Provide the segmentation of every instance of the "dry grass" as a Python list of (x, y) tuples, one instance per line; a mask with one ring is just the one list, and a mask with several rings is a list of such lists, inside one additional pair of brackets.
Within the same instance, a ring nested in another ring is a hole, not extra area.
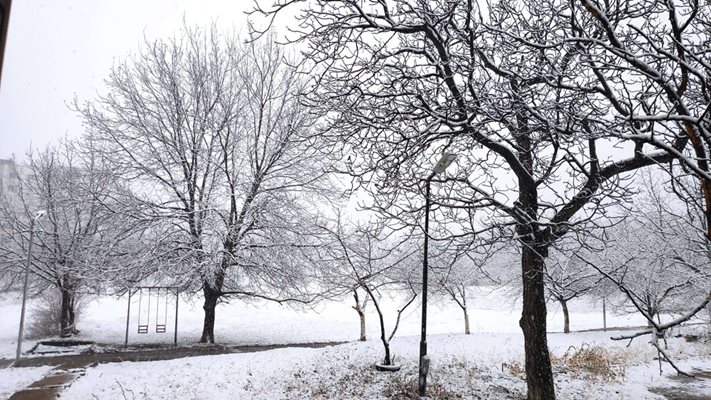
[[(594, 346), (583, 344), (579, 347), (572, 346), (561, 356), (550, 355), (555, 374), (567, 374), (574, 378), (587, 379), (594, 378), (609, 382), (619, 381), (624, 379), (627, 365), (630, 365), (630, 357), (634, 354), (618, 349), (610, 349), (600, 346)], [(511, 361), (501, 364), (501, 370), (520, 379), (525, 380), (525, 367), (523, 362)]]
[(291, 378), (286, 382), (285, 389), (289, 396), (302, 397), (306, 392), (308, 398), (321, 399), (362, 398), (369, 387), (377, 381), (378, 375), (383, 373), (377, 372), (369, 366), (352, 364), (342, 370), (335, 367), (316, 367), (312, 370), (300, 369), (294, 370)]
[[(419, 400), (417, 376), (416, 371), (412, 367), (396, 372), (378, 372), (371, 365), (359, 364), (350, 364), (347, 368), (327, 367), (316, 367), (312, 369), (295, 369), (285, 386), (288, 396), (303, 397), (305, 393), (307, 398), (318, 399), (371, 398), (374, 394), (379, 392), (384, 398), (395, 400)], [(452, 371), (431, 371), (427, 392), (430, 399), (437, 400), (452, 400), (461, 399), (462, 395), (447, 388), (443, 382), (444, 376)], [(461, 373), (469, 370), (460, 371), (461, 364), (451, 366)]]
[(509, 374), (521, 379), (525, 380), (525, 368), (523, 364), (519, 362), (514, 361), (506, 363), (502, 363), (501, 370), (502, 368), (502, 372), (508, 372)]
[[(418, 379), (410, 374), (407, 376), (397, 375), (384, 387), (383, 394), (386, 398), (396, 400), (419, 400), (418, 387)], [(461, 399), (462, 395), (453, 391), (449, 390), (442, 385), (436, 377), (431, 377), (427, 383), (427, 393), (428, 397), (434, 400), (450, 400)]]
[(628, 358), (624, 352), (607, 349), (601, 346), (592, 346), (584, 343), (579, 347), (572, 346), (560, 357), (551, 356), (552, 363), (559, 373), (568, 373), (578, 378), (595, 377), (610, 382), (624, 379)]

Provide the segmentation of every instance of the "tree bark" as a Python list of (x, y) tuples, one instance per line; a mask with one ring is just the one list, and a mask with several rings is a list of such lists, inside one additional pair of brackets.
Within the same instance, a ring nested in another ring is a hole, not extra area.
[(363, 312), (359, 312), (360, 322), (360, 336), (359, 340), (362, 341), (366, 341), (367, 339), (366, 334), (365, 315)]
[(464, 316), (465, 328), (465, 335), (469, 335), (470, 333), (470, 326), (468, 312), (466, 300), (466, 294), (465, 290), (462, 290), (462, 302), (460, 303), (460, 307), (462, 308)]
[(523, 308), (520, 323), (524, 336), (526, 378), (528, 391), (528, 400), (555, 400), (555, 390), (552, 370), (547, 342), (546, 321), (547, 312), (545, 298), (543, 273), (544, 269), (544, 258), (547, 248), (543, 246), (537, 246), (531, 242), (523, 244), (522, 255), (523, 301)]
[(76, 297), (74, 285), (65, 276), (61, 282), (60, 293), (61, 291), (60, 337), (68, 337), (78, 333), (76, 325), (75, 301)]
[(657, 314), (658, 313), (656, 307), (652, 306), (652, 304), (656, 304), (656, 303), (649, 294), (646, 297), (647, 303), (651, 305), (645, 308), (649, 317), (647, 320), (647, 328), (651, 328), (654, 326), (653, 321), (653, 320)]
[[(217, 303), (221, 295), (228, 263), (228, 255), (224, 255), (219, 268), (215, 275), (214, 283), (210, 283), (207, 279), (203, 283), (204, 305), (203, 304), (204, 314), (204, 318), (203, 331), (200, 339), (200, 343), (215, 343), (214, 334), (214, 330), (216, 310)], [(231, 243), (226, 243), (224, 247), (226, 251), (232, 251)]]
[(559, 300), (560, 303), (562, 308), (564, 320), (564, 324), (563, 331), (565, 334), (570, 333), (569, 315), (569, 311), (567, 305), (567, 300)]
[(359, 341), (366, 341), (366, 335), (365, 314), (363, 308), (360, 304), (358, 295), (357, 291), (354, 291), (355, 306), (353, 307), (359, 316), (360, 322), (360, 334)]
[(385, 354), (384, 359), (382, 364), (387, 366), (392, 365), (392, 361), (390, 352), (389, 341), (383, 337), (382, 338)]
[(67, 337), (71, 336), (74, 332), (74, 318), (75, 314), (73, 308), (73, 296), (70, 290), (65, 288), (61, 288), (61, 306), (60, 329), (60, 337)]
[(375, 307), (379, 317), (380, 328), (381, 334), (381, 339), (384, 349), (385, 354), (383, 364), (387, 366), (392, 365), (391, 355), (390, 354), (389, 341), (386, 335), (385, 330), (384, 319), (382, 311), (377, 300), (370, 289), (366, 285), (364, 288), (370, 297)]
[(464, 318), (465, 326), (465, 335), (469, 335), (470, 333), (470, 325), (469, 320), (468, 311), (466, 307), (463, 307)]
[(219, 291), (210, 286), (206, 281), (203, 286), (204, 299), (204, 303), (203, 307), (204, 311), (204, 321), (202, 334), (200, 339), (200, 343), (214, 343), (214, 330), (216, 306), (219, 295)]

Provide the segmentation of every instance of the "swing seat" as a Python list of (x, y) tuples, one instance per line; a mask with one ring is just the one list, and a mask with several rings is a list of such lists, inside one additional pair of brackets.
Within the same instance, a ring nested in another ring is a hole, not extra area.
[(162, 324), (157, 324), (156, 327), (156, 333), (165, 333), (166, 331), (166, 325)]
[(144, 334), (148, 333), (148, 325), (138, 325), (138, 333), (140, 334)]

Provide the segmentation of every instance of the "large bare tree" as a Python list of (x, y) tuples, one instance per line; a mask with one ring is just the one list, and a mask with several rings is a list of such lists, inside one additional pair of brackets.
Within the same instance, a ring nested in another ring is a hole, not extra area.
[(304, 133), (310, 129), (313, 117), (296, 100), (302, 85), (293, 68), (289, 66), (283, 49), (267, 38), (257, 43), (244, 44), (218, 33), (214, 27), (210, 30), (187, 28), (175, 38), (147, 42), (139, 54), (115, 66), (107, 80), (107, 93), (78, 107), (91, 134), (91, 138), (129, 182), (142, 189), (139, 194), (144, 218), (163, 222), (170, 237), (161, 239), (175, 259), (172, 275), (181, 277), (187, 287), (197, 281), (203, 294), (205, 316), (201, 342), (214, 342), (215, 310), (219, 300), (237, 296), (258, 297), (276, 300), (307, 301), (308, 281), (304, 277), (308, 248), (308, 227), (316, 211), (313, 194), (323, 194), (328, 189), (323, 168)]
[[(376, 199), (375, 209), (415, 226), (422, 220), (425, 184), (439, 152), (458, 152), (458, 167), (452, 174), (428, 180), (437, 187), (431, 195), (435, 204), (455, 210), (463, 228), (456, 235), (476, 234), (493, 226), (512, 226), (521, 249), (521, 277), (523, 284), (523, 306), (520, 324), (524, 334), (528, 399), (554, 399), (555, 392), (546, 335), (545, 259), (557, 239), (602, 215), (608, 206), (620, 200), (626, 175), (639, 168), (669, 161), (675, 156), (669, 152), (615, 147), (617, 141), (605, 139), (598, 122), (608, 116), (607, 104), (601, 104), (594, 90), (565, 91), (574, 81), (578, 87), (595, 78), (583, 70), (577, 42), (540, 48), (525, 43), (559, 43), (559, 34), (567, 28), (571, 5), (559, 2), (492, 2), (481, 8), (473, 1), (341, 1), (315, 1), (301, 8), (296, 40), (302, 40), (309, 60), (303, 65), (316, 76), (309, 100), (328, 117), (321, 137), (333, 145), (328, 152), (349, 161), (344, 167)], [(273, 8), (257, 10), (270, 17), (296, 0), (281, 0)], [(678, 150), (685, 144), (680, 142), (673, 145)]]
[[(706, 4), (694, 0), (613, 1), (582, 0), (578, 2), (553, 3), (556, 10), (566, 10), (562, 17), (567, 21), (552, 40), (542, 41), (537, 38), (517, 36), (517, 42), (533, 51), (545, 52), (574, 45), (580, 56), (581, 75), (593, 78), (589, 80), (572, 80), (563, 85), (555, 84), (566, 93), (591, 93), (597, 104), (607, 109), (605, 117), (593, 119), (600, 136), (620, 141), (640, 154), (655, 149), (665, 152), (676, 160), (667, 164), (667, 170), (675, 184), (675, 192), (704, 215), (703, 229), (707, 239), (711, 240), (711, 179), (709, 159), (711, 154), (711, 65), (709, 58), (711, 11)], [(700, 303), (680, 318), (657, 327), (661, 332), (691, 317), (711, 301), (711, 290), (707, 287)], [(682, 245), (678, 250), (682, 257), (694, 257), (688, 246)]]

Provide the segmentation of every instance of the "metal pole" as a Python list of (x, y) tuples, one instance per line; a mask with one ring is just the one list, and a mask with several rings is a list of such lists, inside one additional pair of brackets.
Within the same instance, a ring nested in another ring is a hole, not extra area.
[(18, 366), (21, 356), (21, 352), (24, 330), (24, 324), (26, 308), (26, 303), (28, 287), (29, 275), (31, 261), (32, 249), (34, 237), (34, 225), (36, 218), (32, 218), (30, 226), (30, 235), (26, 268), (24, 280), (22, 305), (21, 310), (21, 314), (16, 353), (15, 366)]
[(429, 226), (430, 200), (430, 187), (432, 176), (426, 180), (425, 205), (425, 230), (423, 262), (423, 269), (422, 274), (423, 278), (422, 287), (422, 309), (421, 332), (419, 367), (418, 392), (420, 397), (426, 396), (426, 383), (429, 364), (427, 356), (426, 325), (427, 327), (427, 303), (428, 281), (428, 248)]
[(124, 347), (126, 348), (128, 347), (129, 331), (130, 314), (131, 304), (131, 299), (132, 295), (130, 287), (128, 290), (128, 301), (127, 312), (126, 323), (125, 336), (125, 340)]
[(177, 347), (178, 327), (178, 312), (179, 296), (179, 292), (178, 288), (175, 288), (175, 294), (176, 294), (175, 298), (176, 302), (175, 309), (175, 315), (174, 334), (174, 346)]
[(607, 332), (606, 314), (606, 297), (603, 297), (603, 331)]

